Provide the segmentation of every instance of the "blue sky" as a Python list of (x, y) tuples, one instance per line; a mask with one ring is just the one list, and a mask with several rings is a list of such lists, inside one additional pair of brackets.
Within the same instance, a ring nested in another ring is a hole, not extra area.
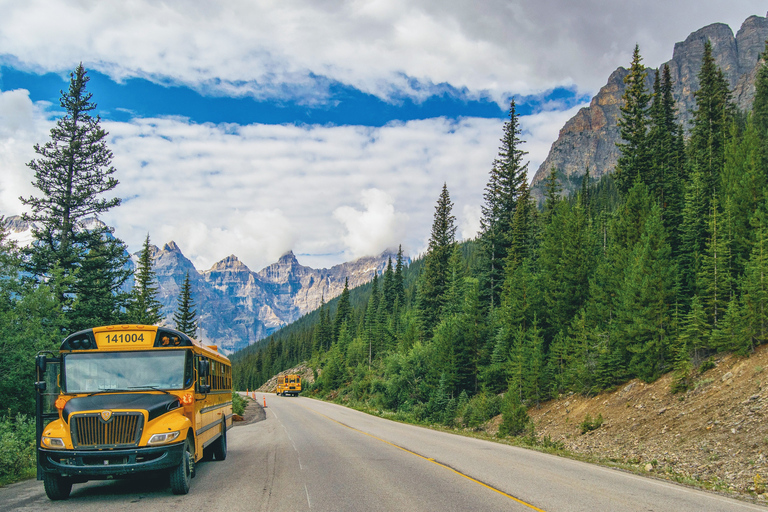
[[(88, 88), (98, 105), (98, 113), (104, 119), (126, 122), (135, 117), (182, 116), (195, 123), (278, 124), (288, 123), (383, 126), (392, 121), (410, 121), (444, 116), (449, 118), (472, 117), (506, 119), (509, 111), (488, 97), (468, 98), (466, 90), (458, 90), (447, 84), (440, 84), (441, 92), (419, 101), (406, 96), (388, 101), (340, 83), (330, 84), (328, 99), (321, 104), (306, 105), (292, 98), (286, 101), (260, 100), (250, 97), (227, 97), (195, 90), (183, 85), (159, 84), (146, 79), (132, 78), (119, 83), (102, 73), (90, 71)], [(68, 87), (68, 75), (53, 73), (40, 74), (0, 65), (0, 90), (27, 89), (32, 102), (49, 102), (55, 107), (59, 99), (59, 91)], [(574, 87), (558, 87), (536, 95), (515, 97), (517, 113), (524, 116), (534, 114), (546, 104), (556, 102), (566, 109), (589, 100), (589, 96), (576, 91)]]
[(735, 31), (749, 15), (766, 15), (764, 1), (742, 0), (724, 10), (722, 0), (619, 2), (608, 0), (568, 0), (449, 2), (435, 0), (273, 1), (268, 0), (99, 2), (95, 0), (0, 0), (0, 215), (17, 215), (24, 209), (17, 197), (36, 193), (26, 163), (35, 157), (33, 144), (45, 142), (57, 116), (59, 91), (67, 86), (68, 73), (82, 61), (91, 79), (88, 86), (109, 135), (123, 204), (103, 217), (134, 252), (148, 234), (157, 246), (173, 239), (201, 272), (232, 253), (255, 271), (275, 261), (283, 253), (292, 249), (301, 263), (318, 269), (401, 245), (413, 257), (426, 248), (436, 200), (445, 182), (451, 195), (460, 239), (477, 235), (484, 186), (499, 143), (510, 97), (516, 100), (532, 178), (564, 123), (586, 104), (618, 66), (628, 66), (635, 43), (639, 44), (646, 65), (657, 66), (671, 58), (674, 44), (708, 23), (725, 22)]

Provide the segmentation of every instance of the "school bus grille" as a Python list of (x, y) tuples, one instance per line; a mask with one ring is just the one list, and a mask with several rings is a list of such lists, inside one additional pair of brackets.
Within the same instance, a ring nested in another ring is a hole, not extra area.
[(143, 425), (143, 414), (136, 412), (114, 412), (108, 421), (104, 421), (99, 413), (92, 413), (77, 415), (73, 415), (71, 422), (71, 431), (74, 448), (110, 448), (132, 446), (137, 445), (140, 439)]

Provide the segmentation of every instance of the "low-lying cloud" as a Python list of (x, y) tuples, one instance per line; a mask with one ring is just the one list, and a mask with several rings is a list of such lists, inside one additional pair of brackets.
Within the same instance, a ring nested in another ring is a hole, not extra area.
[[(401, 244), (409, 254), (417, 254), (426, 248), (436, 202), (445, 181), (453, 200), (459, 238), (471, 238), (477, 234), (482, 197), (491, 163), (497, 155), (503, 120), (471, 118), (452, 120), (442, 118), (392, 123), (380, 128), (360, 126), (196, 124), (181, 118), (136, 119), (129, 122), (101, 122), (107, 131), (120, 185), (114, 191), (124, 202), (103, 217), (133, 251), (139, 250), (147, 232), (157, 246), (173, 239), (200, 270), (233, 253), (254, 270), (265, 267), (289, 249), (297, 253), (302, 263), (316, 267), (329, 266), (358, 256), (371, 255)], [(31, 185), (32, 173), (25, 164), (36, 157), (32, 145), (46, 142), (53, 120), (47, 117), (46, 105), (33, 105), (25, 91), (0, 92), (0, 160), (4, 172), (0, 185), (0, 214), (15, 215), (24, 210), (17, 197), (38, 193)], [(546, 113), (520, 118), (531, 162), (529, 178), (545, 156), (554, 135), (570, 113)]]

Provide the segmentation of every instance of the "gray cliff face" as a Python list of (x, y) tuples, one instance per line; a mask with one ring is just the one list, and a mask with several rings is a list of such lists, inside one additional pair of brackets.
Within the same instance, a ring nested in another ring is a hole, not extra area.
[[(366, 283), (386, 268), (389, 257), (395, 258), (394, 254), (386, 252), (377, 257), (364, 258), (335, 266), (330, 269), (314, 269), (300, 265), (292, 252), (286, 253), (275, 263), (257, 272), (253, 272), (234, 255), (219, 261), (206, 271), (198, 272), (173, 241), (160, 248), (152, 247), (153, 268), (157, 275), (159, 287), (158, 299), (163, 304), (164, 324), (172, 326), (181, 287), (188, 271), (198, 320), (198, 338), (216, 344), (227, 353), (239, 350), (267, 336), (276, 330), (294, 321), (340, 294), (344, 287), (345, 279), (349, 279), (350, 288)], [(132, 256), (137, 262), (138, 253)]]
[[(695, 107), (694, 91), (699, 89), (698, 75), (701, 65), (705, 42), (710, 39), (716, 64), (721, 68), (733, 91), (733, 98), (739, 109), (750, 110), (755, 93), (755, 80), (759, 55), (765, 50), (765, 42), (768, 37), (768, 18), (753, 15), (745, 21), (735, 37), (730, 27), (721, 23), (712, 24), (691, 34), (683, 41), (675, 44), (672, 60), (668, 62), (674, 86), (673, 94), (677, 103), (678, 121), (689, 130)], [(616, 143), (620, 141), (618, 122), (625, 85), (623, 80), (629, 71), (620, 67), (610, 75), (607, 83), (591, 101), (590, 106), (582, 109), (562, 128), (547, 157), (536, 172), (532, 181), (534, 195), (540, 199), (543, 195), (543, 182), (554, 166), (566, 178), (582, 177), (588, 167), (591, 178), (597, 178), (614, 170), (619, 154)], [(564, 194), (573, 191), (574, 185), (567, 180), (561, 182)], [(651, 92), (655, 69), (648, 69), (647, 86)]]

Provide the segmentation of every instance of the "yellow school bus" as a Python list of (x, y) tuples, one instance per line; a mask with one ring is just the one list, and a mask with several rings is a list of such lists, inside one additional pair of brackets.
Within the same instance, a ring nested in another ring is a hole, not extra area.
[(68, 499), (73, 484), (90, 480), (115, 478), (151, 471), (169, 472), (171, 489), (174, 494), (187, 494), (196, 463), (203, 458), (225, 460), (227, 452), (227, 430), (232, 427), (231, 364), (214, 346), (206, 346), (176, 330), (148, 325), (115, 325), (94, 328), (72, 334), (63, 341), (57, 354), (47, 352), (38, 354), (36, 361), (36, 399), (38, 480), (43, 480), (46, 493), (51, 500)]
[(289, 395), (297, 396), (301, 391), (301, 379), (299, 375), (293, 374), (288, 374), (290, 375), (278, 376), (276, 394), (284, 396)]

